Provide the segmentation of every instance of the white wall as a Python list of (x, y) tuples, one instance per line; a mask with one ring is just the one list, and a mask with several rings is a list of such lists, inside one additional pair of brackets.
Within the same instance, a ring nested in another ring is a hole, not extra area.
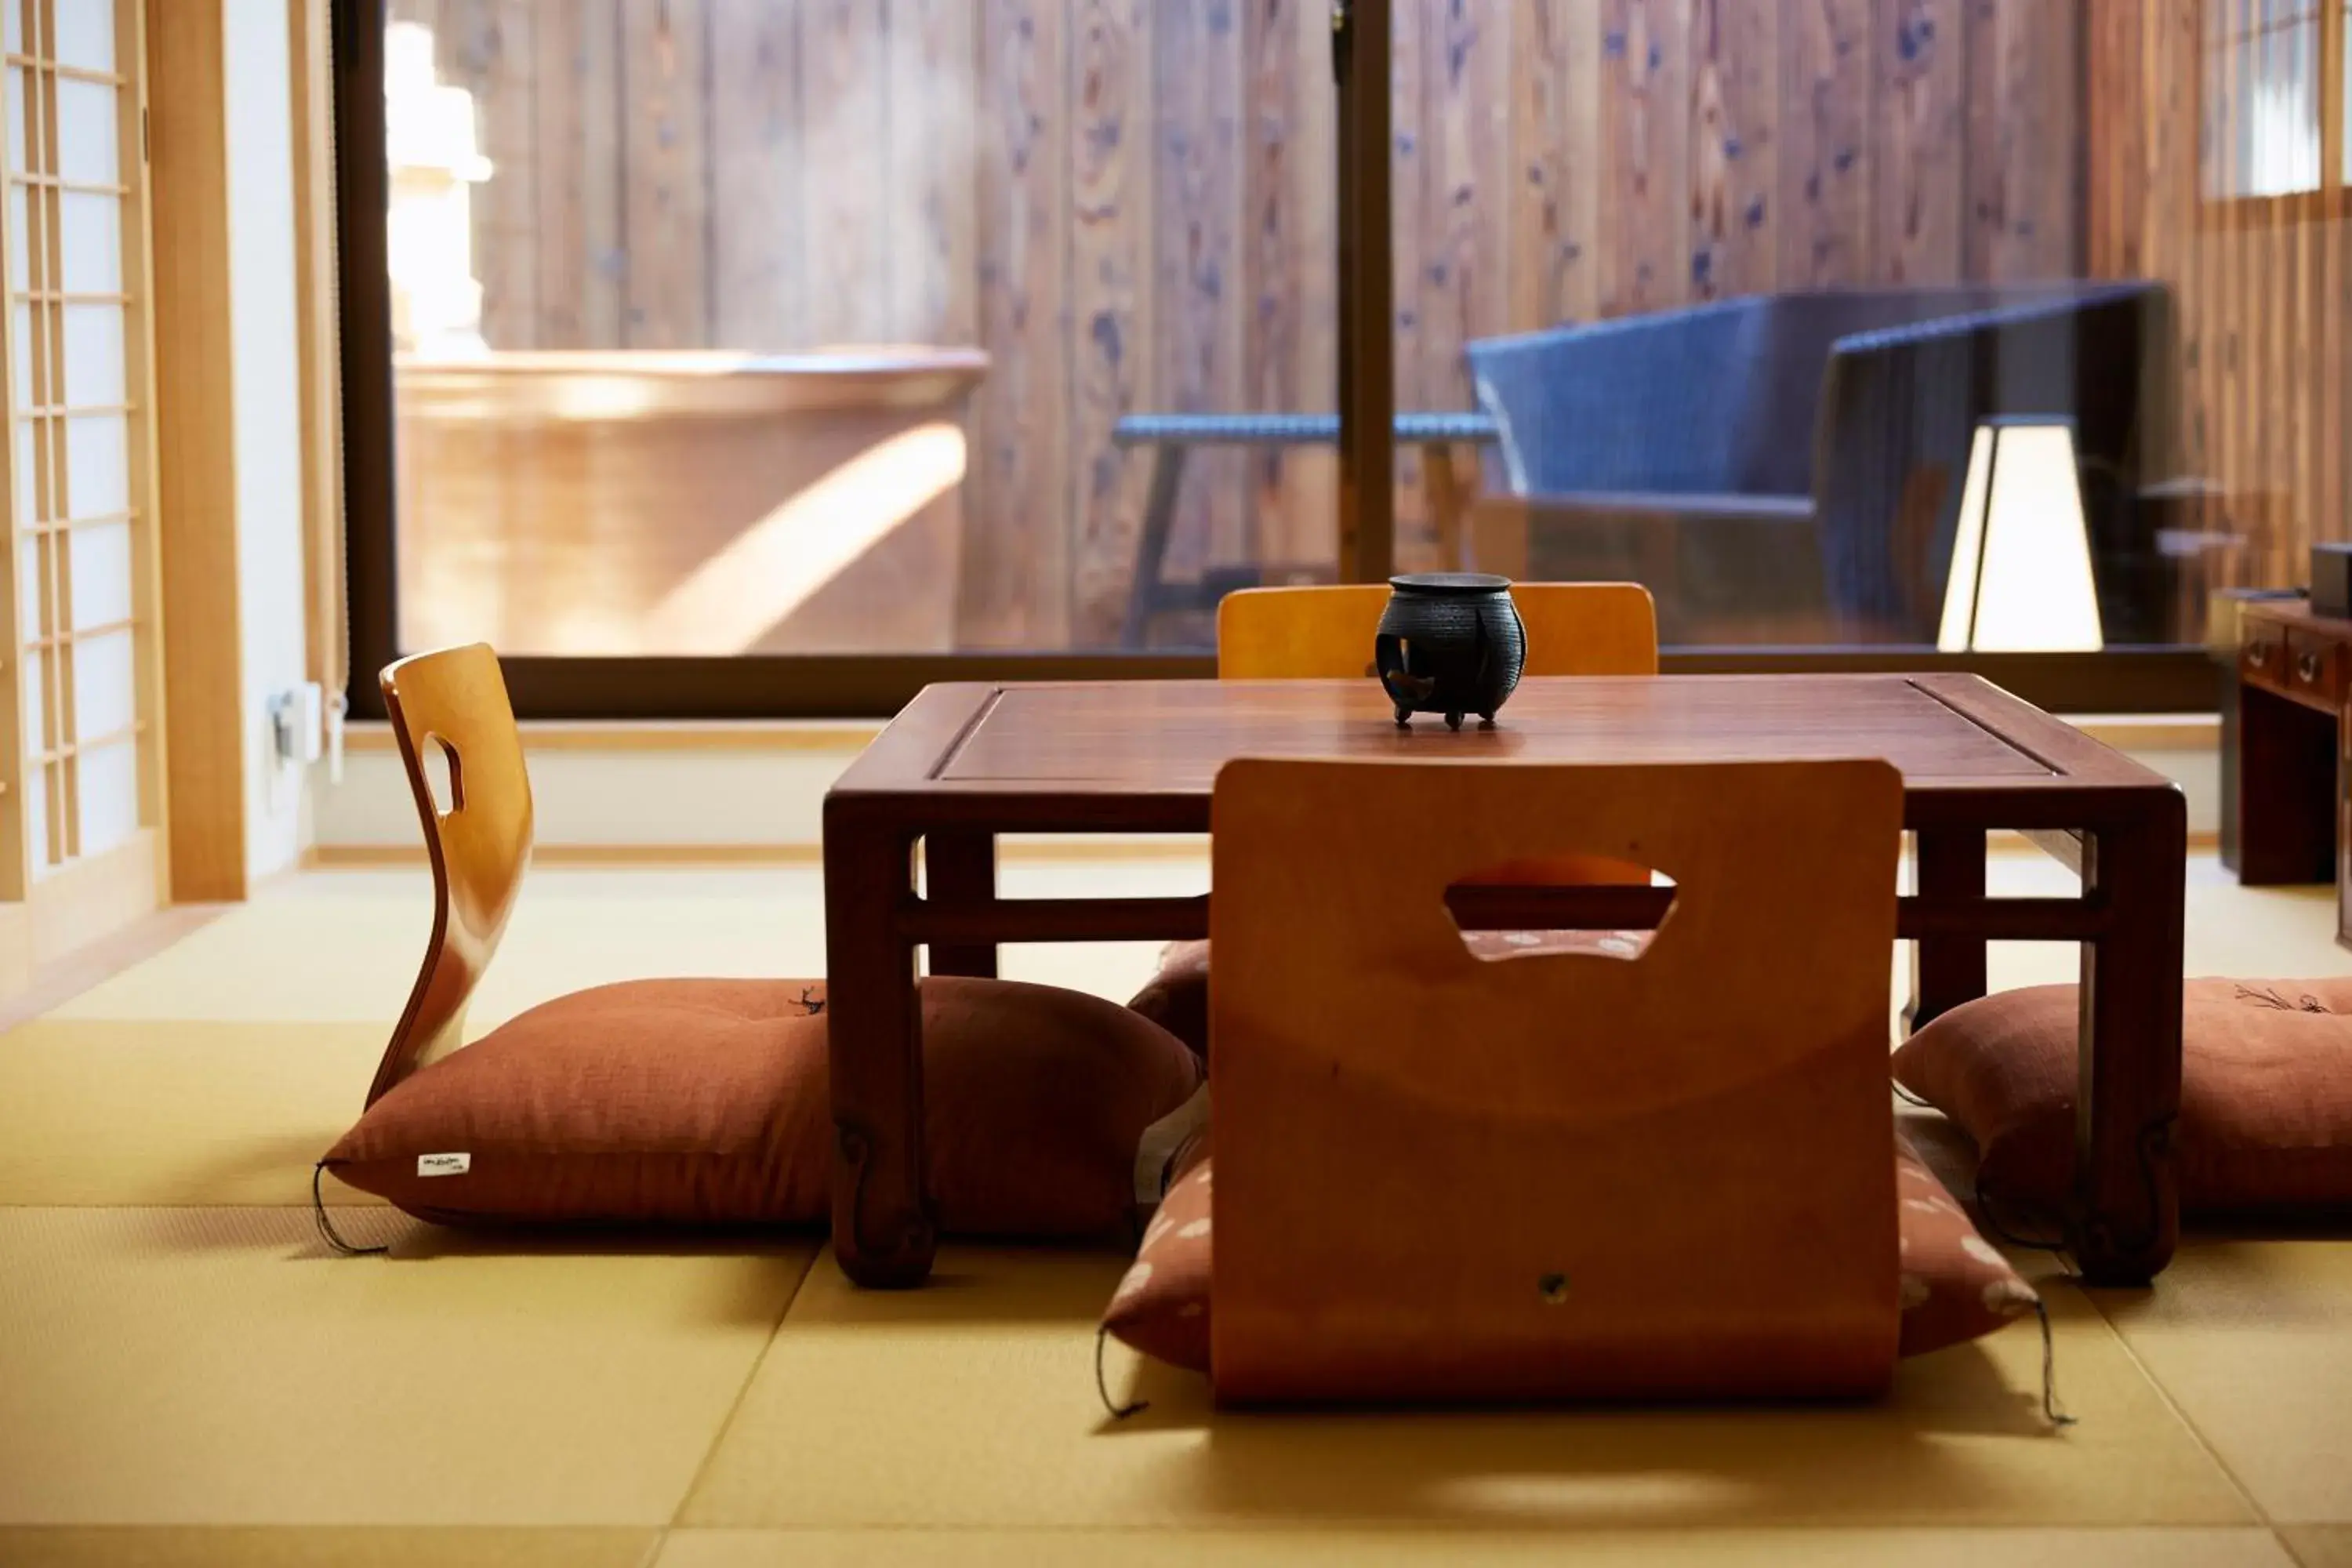
[(285, 0), (223, 0), (229, 188), (236, 472), (247, 780), (247, 870), (257, 878), (291, 867), (301, 854), (301, 773), (277, 763), (267, 710), (270, 699), (306, 680), (305, 599), (289, 15)]

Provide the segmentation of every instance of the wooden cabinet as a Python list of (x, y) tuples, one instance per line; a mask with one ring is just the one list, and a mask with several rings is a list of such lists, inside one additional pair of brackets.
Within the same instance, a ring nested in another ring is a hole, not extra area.
[(2224, 810), (2236, 816), (2224, 828), (2225, 855), (2247, 884), (2336, 882), (2340, 942), (2352, 947), (2352, 693), (2347, 693), (2347, 674), (2352, 674), (2352, 622), (2316, 616), (2301, 601), (2248, 603), (2241, 611), (2237, 638), (2238, 719), (2224, 765), (2231, 777), (2224, 789)]

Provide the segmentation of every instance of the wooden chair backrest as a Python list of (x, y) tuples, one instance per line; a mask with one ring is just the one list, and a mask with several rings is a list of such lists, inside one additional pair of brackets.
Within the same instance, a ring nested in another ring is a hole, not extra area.
[[(1367, 676), (1372, 664), (1375, 628), (1391, 593), (1385, 584), (1265, 587), (1236, 591), (1223, 597), (1218, 611), (1218, 672), (1220, 679), (1350, 679)], [(1621, 583), (1515, 583), (1511, 591), (1528, 632), (1528, 676), (1653, 676), (1658, 669), (1656, 623), (1652, 595), (1642, 584)]]
[[(521, 741), (497, 656), (488, 645), (477, 644), (412, 656), (386, 667), (379, 679), (392, 726), (419, 812), (435, 884), (434, 920), (422, 970), (369, 1092), (369, 1105), (415, 1069), (461, 1046), (465, 1008), (498, 945), (524, 878), (532, 843), (533, 808)], [(450, 799), (446, 810), (436, 798), (425, 759), (436, 752), (446, 761)]]
[[(1214, 790), (1211, 1092), (1216, 1155), (1212, 1366), (1221, 1398), (1291, 1401), (1839, 1395), (1883, 1391), (1896, 1356), (1899, 1272), (1886, 1056), (1903, 783), (1885, 761), (1618, 766), (1244, 760), (1223, 769)], [(1571, 952), (1486, 960), (1469, 952), (1444, 901), (1447, 889), (1497, 861), (1583, 853), (1657, 867), (1676, 880), (1674, 907), (1637, 958)]]

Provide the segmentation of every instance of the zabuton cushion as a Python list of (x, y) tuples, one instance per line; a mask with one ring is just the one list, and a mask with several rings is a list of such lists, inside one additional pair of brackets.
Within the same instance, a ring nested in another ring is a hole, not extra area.
[(1899, 1355), (1910, 1357), (1979, 1338), (2035, 1309), (2039, 1297), (2001, 1252), (1983, 1238), (1967, 1212), (1900, 1133), (1895, 1142), (1899, 1226), (1901, 1331)]
[(1197, 1055), (1206, 1058), (1208, 1047), (1208, 994), (1209, 942), (1204, 939), (1175, 942), (1162, 950), (1156, 973), (1129, 1003), (1130, 1009), (1160, 1025), (1186, 1044)]
[[(2182, 1207), (2192, 1212), (2262, 1211), (2352, 1205), (2352, 980), (2237, 980), (2206, 977), (2183, 987), (2183, 1101), (2173, 1140)], [(2063, 1205), (2073, 1182), (2080, 990), (2075, 985), (2045, 985), (1996, 994), (1958, 1006), (1919, 1029), (1894, 1055), (1895, 1079), (1965, 1128), (1979, 1149), (1979, 1191), (1995, 1201), (2053, 1207)]]
[[(814, 1226), (828, 1219), (834, 1142), (824, 984), (806, 981), (663, 980), (622, 983), (572, 994), (536, 1007), (403, 1080), (368, 1110), (321, 1163), (342, 1180), (437, 1224)], [(1016, 982), (938, 977), (923, 981), (926, 1135), (937, 1222), (947, 1235), (1087, 1239), (1131, 1233), (1137, 1144), (1145, 1129), (1183, 1103), (1200, 1083), (1199, 1063), (1174, 1037), (1124, 1008), (1094, 996)]]
[[(1980, 1337), (2034, 1310), (2039, 1297), (1999, 1250), (1984, 1241), (1964, 1210), (1905, 1140), (1897, 1136), (1895, 1149), (1902, 1279), (1900, 1354), (1909, 1358)], [(1136, 1351), (1175, 1365), (1207, 1373), (1210, 1360), (1210, 1308), (1213, 1266), (1212, 1192), (1213, 1163), (1203, 1142), (1197, 1157), (1171, 1183), (1144, 1236), (1138, 1256), (1105, 1311), (1103, 1329)]]

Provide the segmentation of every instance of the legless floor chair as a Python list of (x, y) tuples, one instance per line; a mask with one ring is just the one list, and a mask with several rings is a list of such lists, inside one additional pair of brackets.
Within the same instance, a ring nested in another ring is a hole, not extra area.
[[(465, 1005), (493, 956), (521, 886), (531, 847), (532, 805), (522, 746), (496, 654), (480, 645), (410, 657), (384, 669), (382, 689), (419, 810), (436, 883), (434, 922), (424, 967), (369, 1091), (365, 1113), (320, 1166), (425, 1218), (445, 1224), (812, 1226), (855, 1194), (835, 1194), (827, 990), (822, 978), (672, 978), (621, 980), (546, 1000), (470, 1043), (463, 1036)], [(1201, 1066), (1181, 1042), (1147, 1020), (1098, 997), (1021, 982), (939, 975), (922, 982), (920, 1040), (928, 1100), (923, 1157), (934, 1222), (948, 1235), (1087, 1240), (1128, 1233), (1133, 1222), (1135, 1152), (1146, 1131), (1196, 1094)]]
[[(1218, 672), (1220, 679), (1370, 679), (1375, 629), (1391, 592), (1384, 584), (1256, 588), (1231, 593), (1219, 604)], [(1526, 676), (1648, 676), (1658, 672), (1657, 637), (1652, 595), (1641, 584), (1619, 583), (1516, 583), (1511, 591), (1528, 633)]]
[[(1897, 1357), (1899, 1271), (1886, 1038), (1903, 788), (1884, 761), (1665, 766), (1480, 766), (1240, 760), (1219, 774), (1213, 803), (1214, 1273), (1212, 1361), (1219, 1396), (1236, 1401), (1425, 1401), (1867, 1395), (1885, 1390)], [(1474, 957), (1446, 908), (1447, 889), (1503, 860), (1583, 855), (1659, 868), (1676, 881), (1672, 908), (1640, 956)]]
[[(1265, 587), (1229, 593), (1218, 605), (1218, 674), (1220, 679), (1371, 679), (1374, 637), (1391, 590), (1383, 584)], [(1511, 589), (1528, 637), (1525, 676), (1654, 676), (1659, 666), (1653, 597), (1642, 584), (1617, 583), (1516, 583)], [(1160, 969), (1130, 1005), (1206, 1051), (1209, 943), (1191, 940), (1171, 944), (1163, 952)], [(1647, 881), (1646, 869), (1581, 857), (1552, 865), (1495, 865), (1482, 879), (1490, 883), (1560, 882), (1636, 884)]]
[[(421, 973), (367, 1098), (370, 1106), (414, 1069), (446, 1056), (461, 1045), (465, 1006), (494, 954), (522, 884), (533, 844), (533, 804), (522, 745), (497, 655), (488, 646), (478, 644), (401, 659), (383, 670), (380, 688), (425, 830), (425, 839), (436, 885), (434, 924)], [(436, 799), (432, 774), (446, 776), (448, 799)]]

